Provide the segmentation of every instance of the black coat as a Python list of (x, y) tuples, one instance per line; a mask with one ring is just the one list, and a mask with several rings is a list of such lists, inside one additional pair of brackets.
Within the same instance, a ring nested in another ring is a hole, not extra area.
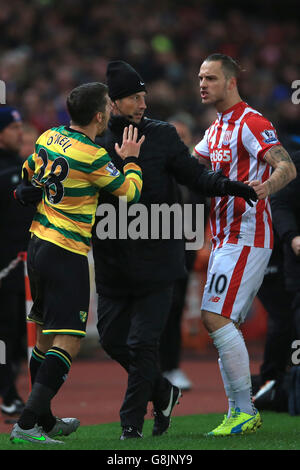
[(291, 247), (291, 242), (294, 237), (300, 235), (300, 151), (297, 151), (292, 157), (297, 170), (297, 177), (285, 187), (273, 195), (271, 197), (271, 203), (273, 223), (274, 227), (277, 232), (280, 239), (283, 244), (284, 260), (284, 274), (287, 288), (294, 291), (300, 289), (300, 257), (297, 257)]
[[(97, 226), (100, 218), (96, 216), (92, 239), (97, 291), (105, 295), (117, 295), (130, 292), (143, 292), (156, 286), (169, 283), (186, 275), (185, 260), (184, 239), (144, 239), (130, 240), (132, 239), (99, 240), (96, 234)], [(151, 204), (159, 204), (166, 203), (170, 205), (180, 202), (180, 194), (177, 183), (187, 185), (190, 189), (207, 194), (214, 193), (218, 184), (215, 179), (215, 173), (210, 172), (193, 157), (176, 132), (175, 127), (165, 122), (144, 118), (139, 126), (139, 137), (144, 134), (146, 138), (142, 145), (137, 164), (141, 166), (143, 177), (143, 188), (139, 203), (150, 209)], [(122, 171), (123, 161), (116, 153), (114, 148), (116, 141), (121, 145), (124, 126), (129, 124), (123, 117), (112, 117), (109, 123), (109, 127), (103, 137), (97, 139), (97, 143), (106, 149), (118, 169)], [(99, 204), (109, 203), (117, 208), (119, 203), (117, 198), (102, 190), (99, 196)]]
[[(1, 216), (0, 221), (0, 270), (7, 267), (10, 262), (15, 259), (20, 251), (26, 251), (30, 237), (29, 230), (35, 210), (33, 207), (23, 207), (14, 200), (13, 192), (16, 187), (21, 181), (21, 174), (22, 166), (24, 161), (17, 155), (8, 150), (0, 149), (0, 212)], [(22, 261), (17, 267), (8, 274), (1, 282), (1, 288), (20, 292), (24, 290), (24, 267)]]

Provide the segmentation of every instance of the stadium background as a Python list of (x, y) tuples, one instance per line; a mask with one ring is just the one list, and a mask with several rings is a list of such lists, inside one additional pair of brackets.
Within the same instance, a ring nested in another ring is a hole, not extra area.
[[(176, 113), (184, 110), (193, 126), (193, 141), (197, 143), (214, 117), (214, 112), (200, 104), (197, 74), (201, 62), (209, 53), (222, 52), (237, 58), (244, 71), (240, 81), (241, 96), (273, 122), (278, 131), (280, 139), (290, 152), (300, 145), (299, 119), (300, 107), (291, 102), (292, 82), (300, 78), (300, 29), (294, 10), (296, 2), (248, 2), (157, 0), (111, 0), (107, 1), (55, 0), (12, 0), (8, 2), (0, 1), (0, 79), (6, 83), (6, 102), (20, 109), (25, 125), (24, 158), (30, 153), (33, 139), (51, 126), (69, 123), (64, 101), (68, 92), (80, 83), (92, 81), (105, 81), (106, 66), (109, 60), (122, 59), (133, 65), (142, 75), (147, 85), (147, 116), (165, 120)], [(126, 376), (119, 366), (108, 359), (99, 347), (95, 328), (96, 314), (96, 294), (92, 288), (87, 339), (59, 398), (55, 403), (58, 415), (72, 415), (86, 413), (83, 424), (118, 420), (118, 412), (125, 390)], [(182, 327), (183, 339), (183, 368), (195, 384), (187, 400), (183, 400), (177, 414), (222, 411), (225, 404), (213, 350), (199, 319), (199, 307), (208, 253), (207, 248), (198, 252), (195, 270), (191, 279)], [(261, 360), (267, 321), (267, 313), (256, 298), (244, 328), (244, 333), (249, 346), (252, 359), (252, 372), (257, 372)], [(26, 367), (20, 378), (20, 387), (26, 399), (28, 381)], [(90, 256), (91, 275), (93, 279), (93, 264)], [(95, 407), (93, 400), (97, 400), (99, 407)]]

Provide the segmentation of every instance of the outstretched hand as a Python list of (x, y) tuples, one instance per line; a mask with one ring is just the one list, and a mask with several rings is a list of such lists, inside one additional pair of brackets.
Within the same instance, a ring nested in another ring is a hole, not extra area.
[(255, 202), (258, 200), (258, 196), (255, 190), (249, 185), (245, 183), (238, 181), (234, 181), (230, 180), (227, 182), (227, 186), (228, 194), (234, 196), (241, 197), (252, 207), (254, 206), (253, 202)]
[(138, 157), (140, 152), (140, 148), (145, 139), (144, 134), (137, 142), (138, 134), (138, 128), (130, 124), (129, 127), (125, 127), (123, 133), (123, 138), (121, 148), (117, 142), (115, 145), (115, 149), (117, 153), (123, 160), (128, 157)]

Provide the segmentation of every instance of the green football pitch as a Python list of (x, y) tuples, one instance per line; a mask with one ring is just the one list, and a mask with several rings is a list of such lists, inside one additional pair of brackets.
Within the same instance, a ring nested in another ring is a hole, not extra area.
[[(27, 443), (19, 444), (12, 444), (9, 440), (9, 434), (0, 434), (0, 450), (32, 450), (36, 449), (53, 450), (85, 450), (144, 451), (167, 450), (176, 452), (191, 450), (300, 450), (300, 416), (293, 417), (286, 413), (262, 412), (263, 426), (255, 433), (241, 436), (223, 437), (205, 437), (205, 433), (217, 426), (222, 421), (223, 416), (219, 414), (194, 415), (179, 417), (173, 417), (170, 429), (165, 435), (158, 437), (151, 437), (153, 420), (146, 420), (143, 431), (144, 439), (119, 441), (121, 431), (119, 423), (113, 423), (79, 427), (76, 433), (60, 439), (64, 441), (64, 445), (46, 446)], [(112, 456), (117, 455), (112, 452)]]

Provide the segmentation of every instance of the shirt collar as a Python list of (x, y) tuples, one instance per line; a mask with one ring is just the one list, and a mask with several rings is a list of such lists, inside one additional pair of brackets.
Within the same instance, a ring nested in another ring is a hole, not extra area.
[(241, 101), (237, 103), (223, 112), (217, 114), (219, 120), (228, 121), (231, 117), (234, 112), (239, 110), (242, 112), (243, 108), (244, 110), (246, 106), (249, 106), (243, 101)]

